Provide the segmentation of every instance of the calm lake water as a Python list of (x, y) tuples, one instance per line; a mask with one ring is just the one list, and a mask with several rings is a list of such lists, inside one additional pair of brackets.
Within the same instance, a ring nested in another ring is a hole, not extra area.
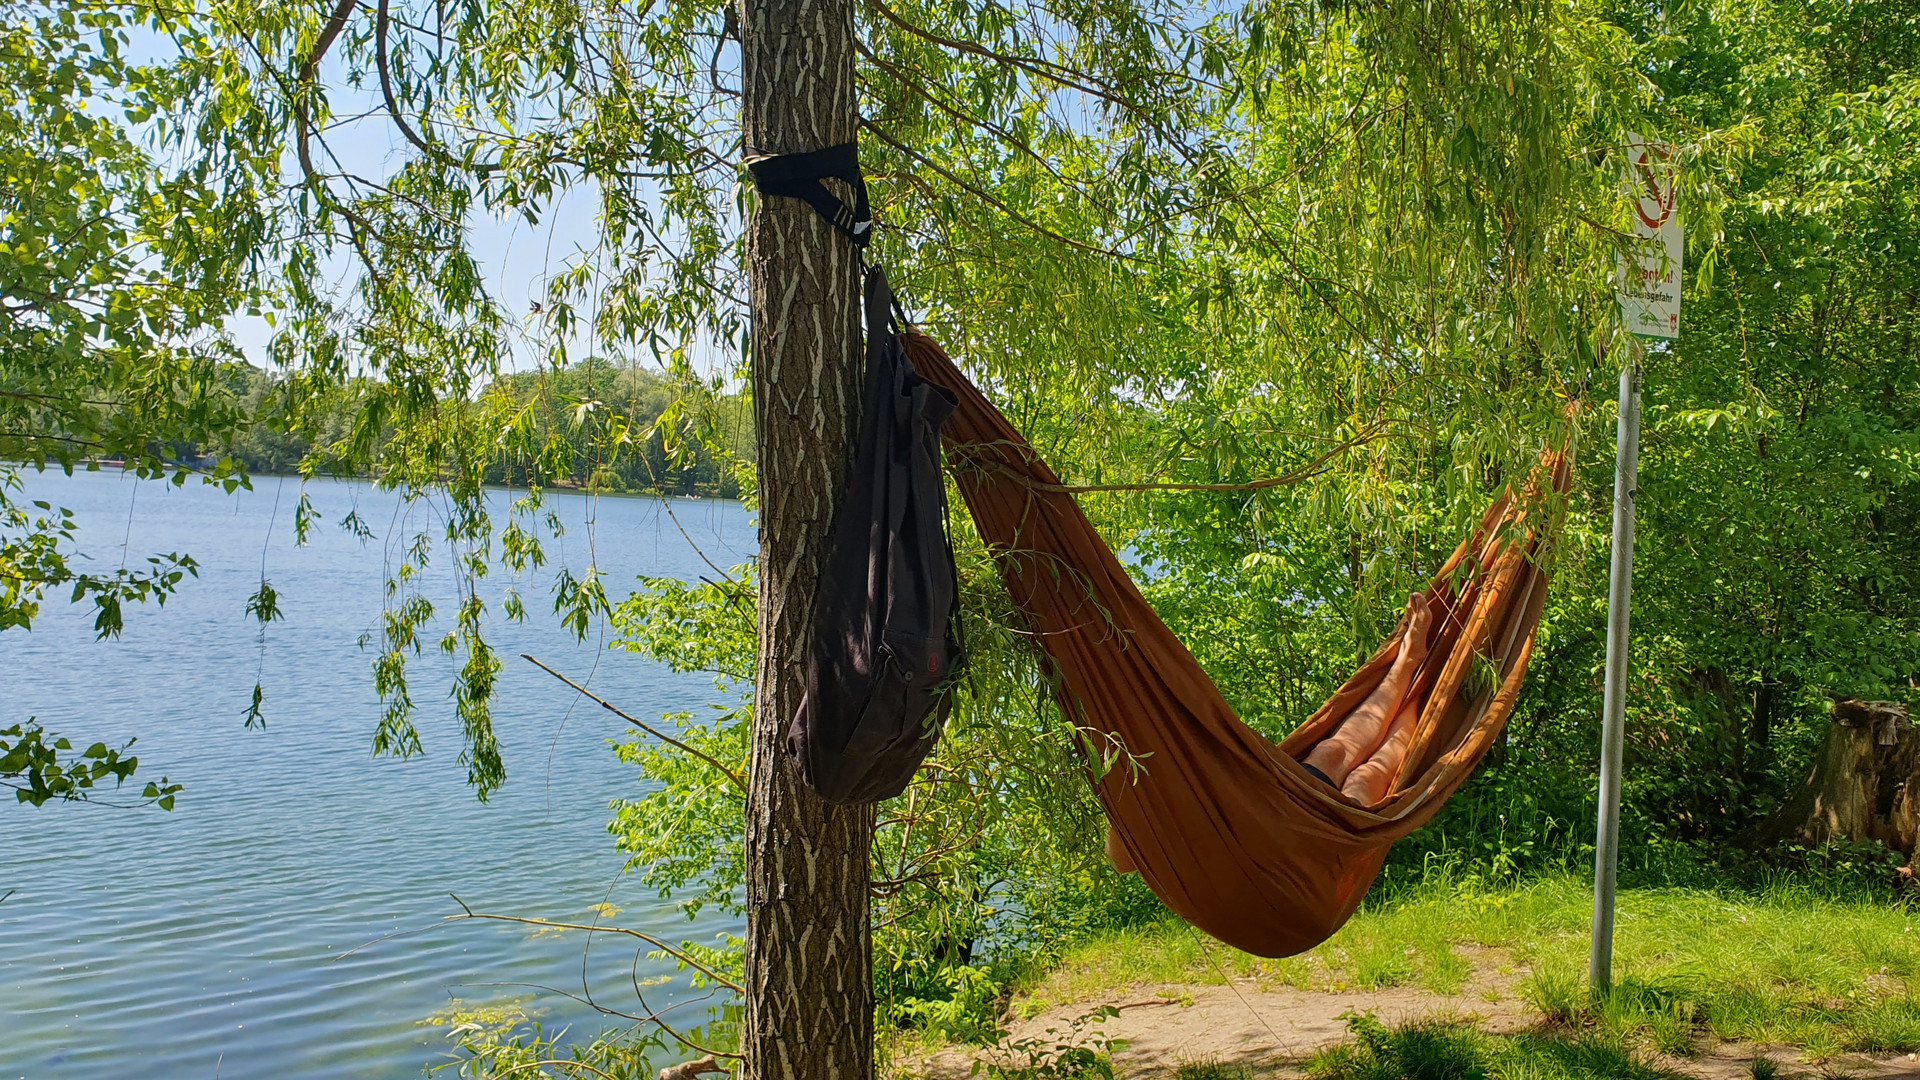
[[(438, 621), (411, 676), (426, 753), (407, 762), (369, 756), (379, 709), (360, 635), (378, 626), (387, 547), (441, 528), (436, 511), (354, 483), (314, 481), (305, 488), (324, 519), (305, 549), (292, 544), (299, 481), (258, 478), (255, 491), (226, 494), (192, 480), (183, 488), (106, 474), (28, 477), (28, 495), (75, 509), (95, 565), (143, 565), (147, 554), (180, 551), (199, 559), (202, 572), (162, 609), (129, 609), (122, 639), (94, 643), (89, 612), (51, 599), (31, 630), (0, 633), (0, 727), (31, 717), (78, 740), (138, 738), (139, 777), (185, 783), (176, 810), (0, 804), (0, 906), (0, 1078), (417, 1077), (453, 1049), (443, 1030), (420, 1023), (453, 1003), (525, 1002), (547, 1025), (587, 1038), (613, 1023), (542, 985), (631, 1007), (634, 952), (609, 939), (544, 935), (520, 924), (438, 922), (457, 910), (451, 892), (477, 910), (578, 921), (603, 901), (624, 909), (616, 921), (700, 941), (739, 927), (716, 915), (692, 922), (621, 874), (623, 861), (605, 830), (609, 801), (642, 790), (607, 744), (625, 733), (616, 719), (517, 657), (531, 652), (644, 720), (716, 699), (710, 680), (570, 637), (545, 615), (553, 569), (599, 564), (612, 595), (624, 596), (638, 573), (693, 578), (745, 560), (757, 544), (749, 516), (734, 502), (552, 496), (548, 504), (567, 525), (540, 576), (517, 583), (532, 616), (523, 626), (492, 619), (488, 634), (505, 662), (493, 711), (510, 778), (486, 806), (466, 787), (459, 730), (446, 695), (452, 663), (431, 646), (446, 626)], [(286, 613), (261, 639), (243, 608), (263, 569)], [(241, 722), (257, 670), (265, 687), (266, 730), (245, 731)], [(364, 545), (337, 526), (355, 507), (379, 536)], [(443, 561), (429, 586), (444, 617), (456, 603)], [(496, 615), (504, 577), (482, 585)], [(668, 969), (641, 959), (640, 977)]]

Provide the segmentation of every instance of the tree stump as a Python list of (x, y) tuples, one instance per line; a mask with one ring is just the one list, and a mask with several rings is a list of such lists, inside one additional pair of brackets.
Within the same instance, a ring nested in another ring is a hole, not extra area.
[(1909, 874), (1920, 833), (1920, 734), (1916, 734), (1905, 707), (1894, 702), (1836, 701), (1828, 737), (1810, 775), (1799, 791), (1756, 829), (1754, 838), (1762, 842), (1795, 843), (1814, 848), (1835, 841), (1879, 841), (1909, 857)]

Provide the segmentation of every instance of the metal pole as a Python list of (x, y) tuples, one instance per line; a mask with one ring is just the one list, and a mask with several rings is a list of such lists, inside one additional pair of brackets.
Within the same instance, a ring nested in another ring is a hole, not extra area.
[(1594, 993), (1610, 990), (1618, 848), (1618, 832), (1624, 735), (1624, 712), (1627, 675), (1638, 447), (1640, 424), (1641, 345), (1636, 340), (1630, 347), (1620, 377), (1612, 539), (1595, 874), (1595, 890), (1589, 980)]

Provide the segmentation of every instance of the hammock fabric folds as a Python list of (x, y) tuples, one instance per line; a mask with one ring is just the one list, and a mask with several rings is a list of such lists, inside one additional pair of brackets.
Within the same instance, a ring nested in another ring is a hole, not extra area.
[(1421, 702), (1413, 740), (1383, 801), (1363, 807), (1305, 771), (1299, 761), (1377, 687), (1397, 654), (1406, 619), (1336, 695), (1289, 737), (1276, 745), (1243, 723), (1185, 647), (1163, 624), (1049, 467), (929, 337), (909, 331), (904, 342), (919, 376), (954, 393), (959, 405), (943, 429), (951, 467), (979, 532), (994, 554), (1008, 590), (1050, 662), (1061, 709), (1098, 740), (1111, 739), (1139, 762), (1134, 769), (1123, 759), (1094, 782), (1097, 795), (1129, 859), (1163, 902), (1202, 931), (1253, 954), (1277, 958), (1302, 952), (1331, 936), (1362, 902), (1391, 844), (1426, 822), (1467, 777), (1499, 735), (1518, 695), (1547, 590), (1543, 557), (1556, 523), (1544, 486), (1564, 493), (1571, 467), (1565, 450), (1546, 453), (1523, 498), (1501, 497), (1424, 591), (1430, 607), (1427, 658), (1406, 690)]

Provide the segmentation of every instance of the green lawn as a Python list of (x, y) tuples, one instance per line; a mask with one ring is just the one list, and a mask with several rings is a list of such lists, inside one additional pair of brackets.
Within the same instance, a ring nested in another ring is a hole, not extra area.
[[(1653, 1064), (1619, 1039), (1585, 1032), (1566, 1036), (1525, 1034), (1502, 1038), (1486, 1036), (1465, 1026), (1432, 1022), (1411, 1024), (1393, 1029), (1362, 1019), (1354, 1024), (1356, 1038), (1350, 1043), (1318, 1053), (1306, 1065), (1313, 1080), (1591, 1080), (1666, 1080), (1682, 1074)], [(1770, 1080), (1771, 1072), (1764, 1064), (1754, 1070), (1756, 1080)], [(1178, 1080), (1222, 1080), (1226, 1079), (1181, 1076)]]
[[(1414, 986), (1449, 995), (1465, 993), (1495, 1001), (1516, 996), (1561, 1034), (1547, 1041), (1495, 1039), (1447, 1027), (1423, 1027), (1420, 1038), (1465, 1040), (1478, 1049), (1483, 1072), (1517, 1075), (1573, 1075), (1540, 1063), (1626, 1046), (1686, 1054), (1697, 1038), (1793, 1046), (1814, 1061), (1842, 1052), (1920, 1051), (1920, 935), (1913, 931), (1916, 913), (1904, 905), (1832, 899), (1786, 888), (1753, 895), (1686, 889), (1634, 889), (1620, 894), (1614, 993), (1596, 1002), (1588, 997), (1585, 978), (1591, 894), (1582, 882), (1558, 877), (1507, 889), (1432, 887), (1361, 912), (1330, 941), (1306, 955), (1277, 961), (1260, 959), (1208, 941), (1178, 922), (1103, 935), (1075, 946), (1046, 971), (1030, 977), (1014, 998), (1015, 1013), (1030, 1016), (1051, 1005), (1099, 998), (1119, 987), (1222, 983), (1228, 975), (1319, 991)], [(1355, 1080), (1376, 1075), (1361, 1059), (1385, 1052), (1361, 1039), (1347, 1049), (1361, 1058), (1325, 1063), (1326, 1076)], [(1414, 1030), (1381, 1033), (1389, 1042)]]

